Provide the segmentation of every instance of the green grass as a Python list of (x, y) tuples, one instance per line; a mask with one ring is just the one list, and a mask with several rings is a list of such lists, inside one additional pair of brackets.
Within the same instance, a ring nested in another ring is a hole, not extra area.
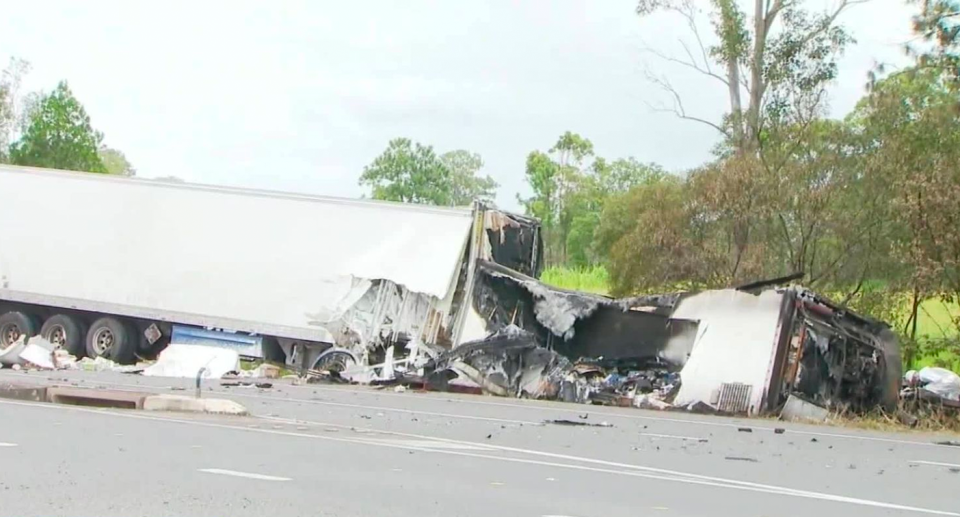
[[(958, 332), (954, 320), (960, 313), (960, 306), (955, 303), (948, 304), (940, 300), (931, 299), (922, 303), (918, 316), (917, 334), (920, 341), (948, 338), (955, 338)], [(911, 367), (918, 369), (927, 366), (942, 366), (956, 370), (960, 369), (960, 357), (954, 352), (942, 350), (925, 350), (921, 349), (917, 357)], [(908, 312), (909, 307), (903, 309)]]
[(609, 293), (609, 277), (605, 268), (601, 266), (595, 266), (584, 268), (569, 268), (553, 266), (543, 271), (540, 279), (545, 283), (563, 289), (573, 290), (605, 295)]
[(919, 311), (918, 320), (918, 335), (933, 338), (956, 335), (956, 328), (953, 321), (960, 313), (960, 308), (956, 303), (948, 304), (942, 301), (931, 299), (922, 303)]

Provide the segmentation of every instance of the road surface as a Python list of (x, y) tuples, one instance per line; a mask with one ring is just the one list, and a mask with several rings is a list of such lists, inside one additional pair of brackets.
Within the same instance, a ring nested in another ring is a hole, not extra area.
[[(608, 517), (625, 516), (859, 516), (960, 515), (960, 447), (936, 445), (937, 437), (916, 433), (888, 434), (763, 420), (736, 419), (487, 397), (325, 385), (294, 386), (280, 383), (269, 389), (221, 387), (219, 381), (205, 381), (204, 396), (234, 399), (251, 409), (251, 417), (221, 417), (102, 409), (0, 400), (0, 517), (33, 515), (60, 516), (220, 515), (241, 516), (530, 516)], [(92, 372), (23, 373), (0, 370), (0, 380), (178, 393), (192, 381)], [(546, 422), (564, 420), (597, 426), (574, 426)]]

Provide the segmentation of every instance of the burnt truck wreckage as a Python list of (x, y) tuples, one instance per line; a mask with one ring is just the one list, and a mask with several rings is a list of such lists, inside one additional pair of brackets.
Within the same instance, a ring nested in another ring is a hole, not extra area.
[[(355, 350), (361, 364), (344, 369), (343, 377), (360, 382), (404, 382), (444, 389), (466, 384), (493, 395), (550, 399), (574, 402), (740, 414), (777, 413), (790, 398), (819, 407), (864, 411), (880, 406), (893, 410), (897, 403), (901, 366), (896, 336), (882, 323), (854, 313), (802, 287), (775, 287), (793, 277), (728, 289), (643, 296), (620, 299), (550, 287), (536, 279), (542, 267), (542, 244), (537, 220), (480, 207), (474, 231), (464, 250), (449, 311), (449, 324), (425, 340), (422, 332), (411, 339), (410, 333), (382, 333), (389, 325), (380, 325), (379, 342), (337, 341), (341, 348)], [(386, 314), (381, 295), (364, 312)], [(393, 323), (407, 319), (401, 310)], [(393, 302), (392, 307), (409, 306), (409, 302)]]
[[(489, 393), (584, 402), (755, 414), (777, 411), (787, 400), (857, 410), (895, 404), (900, 378), (899, 354), (894, 336), (883, 324), (857, 315), (802, 288), (760, 283), (733, 289), (617, 299), (549, 287), (537, 280), (544, 265), (540, 221), (477, 203), (467, 208), (446, 208), (66, 172), (0, 165), (0, 190), (18, 193), (0, 206), (0, 348), (9, 347), (21, 337), (39, 335), (76, 355), (127, 363), (156, 354), (168, 344), (220, 346), (306, 372), (332, 372), (354, 382), (415, 382), (453, 390), (466, 385)], [(95, 253), (63, 254), (62, 249), (99, 250)], [(47, 210), (35, 211), (35, 199), (48, 200)], [(119, 204), (88, 203), (88, 199), (117, 199)], [(57, 227), (57, 239), (37, 239)]]
[(852, 313), (804, 288), (729, 289), (617, 299), (549, 287), (535, 279), (489, 261), (479, 261), (473, 298), (474, 314), (482, 314), (486, 337), (462, 344), (427, 363), (428, 382), (448, 383), (452, 373), (466, 378), (493, 394), (662, 409), (672, 408), (736, 414), (778, 413), (790, 397), (825, 407), (863, 411), (879, 406), (892, 410), (897, 404), (901, 365), (896, 337), (884, 324)]

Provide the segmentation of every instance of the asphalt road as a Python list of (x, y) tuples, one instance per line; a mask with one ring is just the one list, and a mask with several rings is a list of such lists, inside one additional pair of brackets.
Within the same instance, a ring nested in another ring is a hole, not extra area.
[[(144, 515), (317, 516), (606, 516), (821, 516), (960, 515), (960, 447), (936, 445), (937, 437), (917, 433), (889, 434), (761, 420), (736, 419), (485, 397), (321, 385), (295, 386), (278, 383), (271, 389), (220, 387), (218, 381), (206, 381), (203, 396), (231, 398), (247, 406), (254, 416), (238, 418), (98, 409), (0, 400), (0, 516), (59, 515), (134, 516)], [(15, 373), (0, 369), (0, 381), (52, 383), (178, 393), (192, 382), (100, 372)], [(571, 426), (543, 422), (557, 419), (604, 426)]]

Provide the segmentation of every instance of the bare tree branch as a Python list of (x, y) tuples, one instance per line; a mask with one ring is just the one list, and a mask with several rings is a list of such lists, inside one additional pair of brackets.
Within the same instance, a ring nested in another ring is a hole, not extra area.
[(721, 76), (714, 73), (709, 69), (709, 65), (702, 67), (697, 63), (690, 50), (687, 44), (681, 40), (678, 40), (684, 49), (690, 61), (687, 61), (669, 56), (651, 47), (646, 46), (640, 50), (652, 54), (662, 60), (681, 65), (694, 70), (702, 74), (716, 79), (726, 85), (729, 84), (727, 80)]
[(805, 47), (809, 42), (829, 28), (833, 26), (834, 21), (838, 18), (841, 13), (848, 8), (858, 4), (864, 4), (869, 2), (872, 0), (841, 0), (841, 1), (834, 11), (826, 17), (819, 28), (811, 31), (800, 41), (799, 46), (801, 48)]
[(704, 64), (708, 72), (713, 73), (710, 67), (710, 61), (706, 47), (703, 42), (702, 38), (696, 24), (696, 19), (695, 12), (692, 1), (691, 3), (686, 5), (686, 9), (678, 9), (677, 12), (681, 14), (687, 21), (688, 26), (693, 34), (698, 44)]
[(647, 79), (671, 95), (673, 102), (673, 107), (669, 108), (662, 106), (657, 107), (647, 103), (648, 107), (655, 112), (662, 112), (671, 113), (682, 119), (698, 122), (710, 126), (725, 136), (729, 136), (726, 130), (717, 124), (704, 119), (687, 114), (680, 95), (670, 82), (647, 71)]

